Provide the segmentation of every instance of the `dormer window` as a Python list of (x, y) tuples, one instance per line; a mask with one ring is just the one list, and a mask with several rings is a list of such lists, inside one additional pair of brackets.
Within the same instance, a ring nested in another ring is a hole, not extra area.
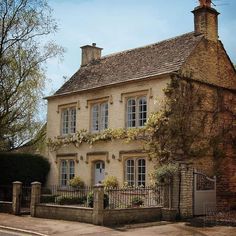
[(62, 123), (61, 134), (63, 135), (74, 134), (76, 131), (76, 108), (74, 107), (69, 107), (71, 108), (66, 108), (62, 109)]
[(143, 127), (145, 124), (147, 120), (147, 101), (146, 96), (141, 96), (143, 97), (133, 97), (128, 99), (127, 102), (127, 122), (126, 124), (127, 128)]
[(102, 103), (97, 103), (92, 105), (91, 112), (92, 127), (91, 128), (92, 132), (99, 132), (104, 130), (108, 128), (108, 102), (104, 102)]

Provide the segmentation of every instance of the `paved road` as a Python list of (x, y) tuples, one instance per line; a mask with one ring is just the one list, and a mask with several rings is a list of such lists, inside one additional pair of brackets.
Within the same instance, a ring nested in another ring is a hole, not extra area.
[[(184, 222), (176, 223), (172, 223), (158, 222), (150, 224), (129, 225), (122, 227), (116, 228), (112, 228), (92, 225), (83, 223), (44, 219), (37, 218), (33, 218), (28, 216), (16, 216), (5, 214), (0, 213), (0, 225), (7, 227), (12, 227), (41, 233), (37, 235), (52, 236), (78, 236), (82, 235), (87, 236), (236, 236), (236, 227), (225, 227), (221, 226), (215, 227), (194, 227)], [(0, 236), (12, 236), (34, 235), (32, 234), (25, 234), (21, 233), (17, 234), (13, 232), (11, 235), (8, 231), (3, 232), (7, 228), (0, 228)]]
[[(26, 234), (25, 234), (19, 233), (21, 234), (10, 231), (6, 230), (0, 230), (0, 236), (21, 236), (25, 235), (26, 236)], [(27, 236), (29, 236), (28, 234)]]

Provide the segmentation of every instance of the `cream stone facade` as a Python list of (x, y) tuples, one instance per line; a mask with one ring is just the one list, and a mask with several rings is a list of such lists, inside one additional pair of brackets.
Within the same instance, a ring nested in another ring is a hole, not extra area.
[[(61, 134), (61, 109), (76, 106), (76, 131), (84, 129), (91, 131), (91, 105), (100, 101), (108, 100), (108, 128), (116, 129), (117, 128), (125, 128), (127, 105), (126, 101), (129, 97), (142, 96), (147, 96), (147, 114), (151, 114), (159, 109), (160, 105), (157, 101), (163, 100), (163, 90), (170, 80), (170, 76), (164, 76), (151, 78), (150, 80), (127, 83), (102, 89), (98, 89), (74, 94), (69, 96), (63, 96), (50, 99), (48, 105), (47, 136), (49, 138), (59, 137), (64, 138)], [(95, 183), (95, 164), (99, 161), (103, 161), (105, 165), (105, 176), (116, 176), (121, 185), (125, 182), (125, 160), (132, 158), (137, 159), (143, 157), (146, 161), (146, 174), (147, 184), (150, 184), (148, 176), (153, 170), (154, 166), (153, 161), (150, 161), (147, 155), (143, 150), (143, 143), (136, 141), (128, 144), (121, 140), (119, 141), (112, 141), (96, 143), (92, 147), (85, 143), (78, 148), (73, 146), (61, 148), (56, 151), (52, 151), (48, 150), (49, 159), (51, 163), (51, 170), (48, 182), (49, 185), (56, 184), (60, 184), (60, 166), (62, 160), (75, 160), (75, 176), (80, 176), (85, 182), (87, 186)]]

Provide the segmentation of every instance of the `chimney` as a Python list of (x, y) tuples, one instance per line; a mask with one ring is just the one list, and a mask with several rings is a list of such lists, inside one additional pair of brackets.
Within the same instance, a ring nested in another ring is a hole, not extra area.
[(98, 59), (102, 58), (101, 57), (101, 54), (102, 48), (96, 47), (96, 43), (91, 44), (93, 45), (86, 45), (81, 47), (82, 51), (82, 61), (81, 66), (85, 66), (86, 65), (92, 61)]
[(218, 17), (219, 13), (211, 6), (213, 1), (209, 0), (199, 0), (199, 6), (195, 8), (192, 12), (194, 15), (194, 19), (195, 33), (198, 34), (204, 34), (205, 38), (209, 40), (217, 42), (218, 38)]

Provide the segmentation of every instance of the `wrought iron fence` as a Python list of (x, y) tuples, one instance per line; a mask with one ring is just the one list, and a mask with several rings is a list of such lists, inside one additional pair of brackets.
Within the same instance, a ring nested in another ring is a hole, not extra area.
[(23, 186), (22, 188), (21, 197), (21, 207), (24, 208), (30, 208), (31, 194), (31, 187), (27, 186)]
[[(105, 208), (113, 209), (120, 208), (148, 207), (163, 206), (164, 200), (164, 192), (166, 186), (160, 185), (161, 186), (143, 187), (137, 187), (115, 188), (104, 188), (104, 200)], [(74, 188), (70, 186), (64, 187), (54, 185), (47, 188), (42, 188), (40, 202), (45, 204), (64, 205), (70, 205), (84, 207), (93, 207), (93, 187)]]
[(93, 196), (93, 188), (88, 186), (81, 188), (76, 188), (69, 186), (63, 187), (54, 185), (46, 188), (42, 188), (40, 202), (43, 203), (59, 205), (71, 205), (85, 207), (91, 207), (91, 205), (88, 200), (88, 195)]
[(109, 201), (108, 208), (112, 209), (119, 208), (126, 208), (143, 207), (147, 207), (162, 206), (164, 201), (163, 196), (164, 186), (156, 186), (152, 187), (139, 187), (133, 188), (135, 187), (119, 188), (115, 188), (105, 189), (105, 192), (108, 196)]
[(13, 189), (12, 185), (2, 186), (1, 184), (0, 189), (0, 201), (7, 201), (11, 202), (12, 201)]

